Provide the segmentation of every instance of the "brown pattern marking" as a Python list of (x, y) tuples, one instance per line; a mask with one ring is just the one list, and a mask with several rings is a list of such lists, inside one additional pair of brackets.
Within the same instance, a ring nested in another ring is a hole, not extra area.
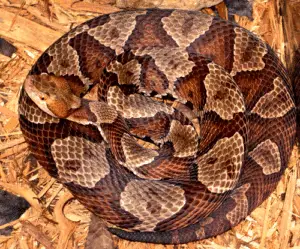
[(89, 105), (89, 107), (92, 112), (96, 117), (96, 124), (99, 125), (104, 123), (111, 124), (117, 119), (118, 115), (118, 114), (114, 107), (108, 105), (108, 104), (101, 102), (90, 102)]
[(240, 112), (244, 112), (245, 108), (243, 96), (236, 84), (230, 75), (220, 66), (212, 62), (208, 64), (209, 72), (204, 81), (207, 96), (206, 100), (205, 111), (214, 111), (223, 119), (229, 120), (232, 119), (234, 114)]
[(157, 102), (148, 97), (138, 94), (133, 94), (126, 97), (118, 86), (114, 86), (110, 87), (107, 96), (107, 103), (112, 106), (121, 113), (124, 118), (138, 118), (153, 117), (156, 113), (160, 112), (164, 112), (168, 114), (172, 114), (174, 109), (161, 102)]
[(196, 66), (194, 67), (192, 72), (188, 76), (179, 78), (175, 84), (175, 92), (178, 97), (178, 101), (185, 103), (183, 100), (188, 101), (193, 105), (193, 112), (199, 115), (199, 110), (203, 111), (206, 100), (206, 91), (204, 83), (203, 84), (205, 77), (210, 73), (207, 65), (211, 62), (208, 59), (198, 55), (190, 55), (190, 59), (195, 62)]
[(234, 61), (232, 70), (230, 75), (235, 76), (237, 72), (246, 71), (257, 71), (263, 69), (265, 65), (263, 58), (268, 52), (266, 44), (258, 38), (253, 35), (248, 31), (240, 27), (235, 27), (234, 29), (236, 36), (234, 46)]
[(72, 31), (66, 36), (62, 38), (59, 42), (50, 47), (48, 51), (47, 50), (48, 55), (52, 57), (52, 61), (47, 68), (48, 73), (52, 73), (58, 76), (73, 75), (78, 76), (84, 84), (91, 84), (90, 80), (83, 75), (80, 68), (79, 61), (79, 57), (75, 49), (69, 45), (69, 41), (73, 38), (79, 34), (89, 30), (88, 25), (83, 25), (78, 27)]
[(244, 218), (247, 216), (248, 212), (248, 200), (246, 196), (246, 193), (248, 189), (249, 189), (251, 184), (249, 183), (248, 183), (234, 190), (230, 197), (234, 200), (236, 204), (234, 208), (226, 214), (226, 217), (231, 224), (231, 226), (234, 226)]
[(134, 29), (136, 25), (136, 18), (137, 16), (146, 14), (146, 11), (140, 10), (141, 11), (127, 12), (121, 12), (110, 14), (110, 20), (103, 25), (102, 26), (98, 26), (89, 30), (88, 29), (88, 34), (92, 36), (102, 44), (116, 51), (116, 54), (120, 54), (124, 52), (123, 47)]
[[(95, 38), (91, 36), (86, 31), (82, 33), (71, 39), (69, 43), (71, 47), (72, 47), (76, 50), (79, 57), (80, 63), (80, 68), (82, 73), (85, 77), (90, 79), (94, 84), (99, 83), (99, 77), (102, 73), (104, 68), (108, 65), (111, 60), (116, 57), (115, 51), (110, 48), (103, 45), (98, 42)], [(74, 81), (69, 81), (72, 82)]]
[(158, 93), (162, 96), (167, 94), (167, 90), (169, 85), (168, 81), (166, 77), (155, 64), (155, 61), (151, 58), (149, 57), (144, 59), (142, 62), (142, 69), (140, 77), (141, 79), (140, 91), (141, 91), (149, 95), (153, 92), (153, 91)]
[(292, 109), (296, 106), (295, 105), (283, 81), (280, 77), (277, 77), (273, 82), (274, 88), (273, 90), (267, 93), (260, 98), (255, 105), (251, 112), (255, 113), (264, 118), (277, 118), (282, 117)]
[(185, 117), (189, 119), (189, 120), (193, 125), (195, 129), (199, 136), (200, 132), (200, 124), (198, 118), (199, 116), (201, 120), (202, 118), (202, 114), (203, 112), (196, 109), (194, 110), (187, 106), (188, 105), (182, 104), (182, 103), (178, 101), (174, 101), (172, 105), (172, 107), (182, 113)]
[(165, 48), (155, 47), (150, 47), (146, 48), (140, 49), (134, 51), (134, 54), (138, 56), (150, 55), (154, 59), (155, 63), (159, 69), (163, 72), (169, 81), (169, 85), (168, 92), (175, 95), (174, 90), (174, 84), (177, 79), (185, 76), (192, 72), (192, 70), (195, 65), (195, 63), (189, 60), (189, 56), (187, 52), (181, 48), (173, 48), (169, 47)]
[(70, 136), (63, 139), (56, 139), (51, 146), (51, 151), (52, 155), (57, 167), (59, 177), (62, 182), (67, 183), (72, 182), (81, 186), (90, 188), (95, 187), (96, 183), (109, 174), (110, 169), (108, 162), (106, 158), (106, 152), (105, 147), (103, 143), (93, 143), (81, 137)]
[(123, 65), (117, 61), (113, 61), (112, 63), (108, 65), (107, 70), (108, 72), (112, 72), (117, 74), (118, 78), (118, 83), (122, 85), (123, 84), (134, 84), (138, 86), (140, 85), (140, 81), (141, 67), (137, 60), (131, 60)]
[(174, 230), (173, 232), (172, 230), (172, 244), (180, 244), (180, 238), (179, 231), (178, 230)]
[(126, 50), (134, 50), (145, 47), (177, 47), (176, 43), (171, 36), (169, 36), (163, 27), (163, 23), (161, 21), (162, 18), (168, 16), (172, 13), (172, 10), (167, 10), (159, 12), (154, 10), (147, 10), (147, 14), (143, 15), (137, 16), (136, 20), (136, 24), (135, 28), (132, 33), (129, 37), (124, 48)]
[(230, 72), (232, 70), (233, 56), (233, 52), (228, 53), (228, 51), (232, 51), (234, 46), (234, 36), (235, 38), (234, 27), (235, 27), (233, 23), (229, 23), (226, 21), (215, 17), (212, 22), (212, 24), (209, 29), (206, 33), (195, 40), (187, 49), (190, 55), (199, 55), (210, 60), (223, 67), (226, 71)]
[(174, 155), (176, 157), (182, 157), (195, 156), (196, 153), (198, 149), (198, 135), (193, 126), (189, 125), (182, 125), (179, 121), (175, 120), (173, 120), (170, 127), (168, 136), (163, 140), (166, 141), (171, 141), (175, 150)]
[(238, 180), (244, 157), (244, 145), (243, 138), (240, 134), (236, 132), (232, 137), (226, 137), (218, 140), (211, 150), (197, 159), (198, 171), (198, 180), (202, 182), (211, 192), (216, 193), (223, 193), (234, 188)]
[(144, 179), (175, 179), (179, 181), (191, 181), (191, 175), (193, 176), (197, 174), (196, 170), (193, 165), (194, 158), (186, 158), (172, 157), (172, 155), (165, 153), (164, 155), (160, 150), (160, 155), (151, 163), (141, 167), (137, 170), (140, 174), (138, 175), (144, 175)]
[[(183, 103), (188, 100), (193, 106), (193, 110), (190, 109), (190, 108), (183, 104), (182, 105), (183, 106), (193, 112), (194, 110), (194, 115), (199, 113), (196, 112), (200, 109), (202, 111), (205, 104), (205, 88), (202, 80), (200, 79), (203, 78), (204, 80), (205, 75), (201, 75), (199, 71), (196, 72), (198, 73), (194, 73), (184, 78), (179, 79), (175, 84), (175, 92), (178, 97), (179, 100)], [(177, 109), (181, 108), (182, 109), (184, 108), (182, 107), (178, 107), (180, 108), (174, 107)]]
[(279, 172), (281, 168), (281, 159), (279, 149), (276, 143), (272, 142), (269, 138), (263, 142), (257, 145), (253, 151), (249, 152), (249, 154), (258, 165), (262, 167), (263, 173), (266, 175), (268, 175)]
[(200, 13), (183, 11), (181, 10), (174, 10), (170, 16), (162, 18), (163, 27), (170, 36), (175, 40), (179, 47), (184, 48), (188, 47), (193, 41), (203, 34), (208, 30), (212, 23), (213, 17), (211, 16)]
[(160, 112), (153, 116), (154, 117), (135, 119), (131, 119), (127, 120), (127, 122), (129, 126), (130, 133), (135, 135), (139, 137), (143, 137), (148, 136), (155, 142), (160, 142), (162, 137), (164, 137), (167, 135), (170, 125), (171, 120), (169, 116), (170, 115), (168, 115), (162, 112)]
[(151, 163), (154, 159), (155, 157), (159, 155), (156, 151), (152, 149), (146, 148), (139, 144), (137, 142), (133, 137), (128, 134), (124, 134), (121, 139), (121, 142), (125, 157), (125, 163), (127, 168), (134, 170), (134, 168), (136, 168), (146, 164)]
[[(118, 113), (118, 115), (116, 119), (115, 119), (113, 123), (103, 123), (97, 124), (97, 127), (100, 132), (102, 136), (108, 144), (111, 151), (114, 157), (120, 164), (124, 165), (125, 161), (125, 157), (121, 142), (122, 136), (126, 133), (128, 133), (128, 128), (122, 116)], [(113, 107), (109, 107), (113, 109), (115, 108)]]
[(195, 233), (198, 239), (206, 238), (205, 237), (205, 231), (204, 227), (207, 225), (211, 224), (212, 223), (214, 219), (212, 217), (208, 217), (203, 220), (204, 221), (199, 222), (199, 224), (200, 228), (195, 231)]
[(170, 217), (180, 211), (180, 210), (185, 204), (185, 199), (184, 190), (179, 187), (172, 184), (157, 181), (145, 180), (133, 180), (127, 184), (124, 190), (121, 194), (120, 204), (122, 208), (136, 217), (139, 218), (142, 223), (137, 225), (132, 229), (136, 230), (149, 231), (153, 231), (157, 224), (162, 221)]

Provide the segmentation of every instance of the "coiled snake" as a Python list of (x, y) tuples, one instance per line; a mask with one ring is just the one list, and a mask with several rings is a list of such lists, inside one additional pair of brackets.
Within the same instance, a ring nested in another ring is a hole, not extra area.
[[(121, 11), (95, 18), (73, 29), (53, 44), (38, 60), (27, 77), (21, 92), (19, 107), (21, 129), (32, 153), (46, 170), (66, 186), (81, 203), (107, 223), (109, 231), (121, 237), (131, 240), (158, 243), (184, 243), (209, 237), (222, 233), (239, 223), (273, 191), (287, 165), (296, 134), (296, 111), (292, 85), (284, 67), (270, 47), (255, 35), (233, 23), (198, 12), (179, 10), (157, 10)], [(84, 97), (93, 87), (97, 87), (97, 99)]]

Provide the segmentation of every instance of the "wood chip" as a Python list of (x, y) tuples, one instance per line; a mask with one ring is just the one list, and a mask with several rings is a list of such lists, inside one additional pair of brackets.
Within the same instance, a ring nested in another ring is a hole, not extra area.
[[(0, 27), (0, 36), (6, 37), (17, 41), (25, 44), (40, 51), (44, 51), (56, 40), (63, 35), (63, 33), (55, 31), (51, 29), (31, 21), (26, 18), (19, 16), (16, 20), (14, 24), (12, 29), (10, 31), (10, 28), (15, 17), (15, 15), (5, 10), (1, 10), (1, 17), (2, 21)], [(39, 35), (37, 40), (37, 34), (43, 34)]]

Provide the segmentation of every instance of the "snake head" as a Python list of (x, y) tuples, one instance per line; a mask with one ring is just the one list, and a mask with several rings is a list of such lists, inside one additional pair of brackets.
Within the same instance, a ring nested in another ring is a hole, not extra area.
[(35, 104), (42, 110), (48, 114), (54, 117), (61, 118), (65, 118), (71, 114), (74, 110), (78, 109), (81, 105), (81, 99), (73, 93), (67, 80), (62, 77), (59, 77), (46, 74), (39, 75), (28, 75), (24, 83), (24, 88), (26, 92)]

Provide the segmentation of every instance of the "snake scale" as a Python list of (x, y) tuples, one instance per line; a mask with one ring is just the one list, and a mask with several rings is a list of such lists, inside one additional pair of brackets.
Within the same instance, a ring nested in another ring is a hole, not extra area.
[[(63, 36), (45, 51), (35, 64), (24, 82), (19, 101), (19, 109), (21, 129), (32, 153), (51, 176), (63, 183), (84, 206), (106, 222), (109, 231), (128, 240), (168, 244), (185, 243), (210, 237), (222, 233), (236, 225), (269, 196), (276, 186), (287, 165), (296, 136), (296, 108), (292, 83), (282, 63), (267, 44), (250, 32), (234, 23), (195, 11), (147, 9), (114, 13), (97, 17), (78, 26)], [(89, 94), (93, 89), (97, 96)]]

